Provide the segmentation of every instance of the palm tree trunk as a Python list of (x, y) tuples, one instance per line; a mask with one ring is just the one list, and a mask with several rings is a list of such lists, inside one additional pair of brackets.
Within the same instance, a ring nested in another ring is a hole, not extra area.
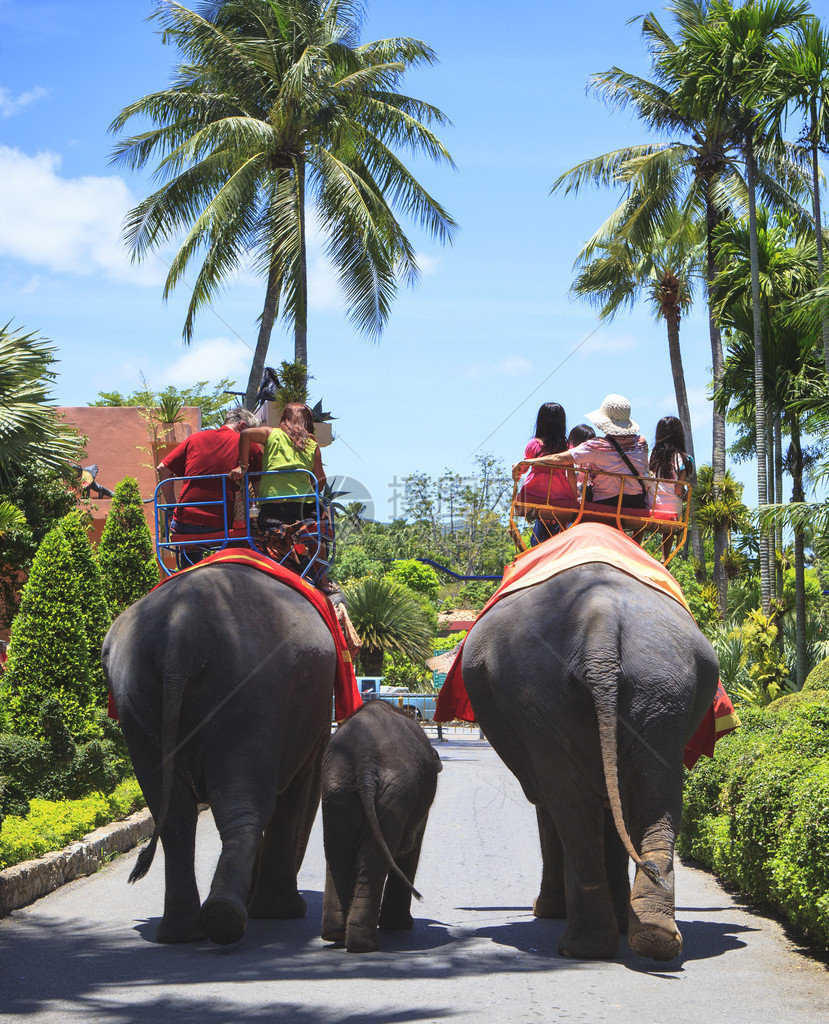
[[(794, 526), (795, 589), (796, 599), (796, 662), (797, 688), (801, 689), (805, 681), (808, 671), (805, 577), (805, 546), (802, 526)], [(804, 501), (803, 480), (803, 461), (800, 434), (800, 424), (796, 413), (790, 417), (791, 442), (793, 456), (791, 469), (793, 480), (792, 502), (800, 502)]]
[(273, 327), (277, 315), (282, 281), (280, 268), (274, 259), (270, 265), (264, 306), (260, 319), (260, 327), (244, 400), (244, 408), (254, 412), (256, 398), (262, 379)]
[(308, 301), (307, 284), (307, 238), (305, 185), (306, 181), (306, 168), (304, 159), (300, 156), (295, 163), (295, 180), (296, 184), (299, 234), (299, 259), (295, 327), (295, 361), (308, 368), (307, 342)]
[[(818, 159), (818, 140), (816, 131), (817, 115), (816, 101), (813, 97), (811, 107), (812, 131), (811, 129), (813, 206), (816, 244), (818, 287), (822, 286), (824, 279), (824, 261), (820, 185), (820, 175)], [(829, 314), (824, 300), (821, 305), (821, 321), (824, 359), (826, 370), (829, 375)]]
[[(782, 418), (780, 410), (776, 410), (773, 417), (774, 451), (774, 482), (775, 486), (774, 503), (780, 505), (783, 501), (783, 466), (782, 443)], [(778, 600), (782, 600), (784, 583), (783, 561), (781, 556), (779, 560), (775, 558), (773, 562), (776, 568), (776, 595)], [(783, 533), (782, 524), (778, 524), (774, 531), (774, 550), (783, 553)], [(782, 640), (783, 633), (781, 628), (780, 635)]]
[[(684, 375), (680, 343), (680, 310), (675, 304), (671, 309), (662, 308), (666, 323), (670, 361), (679, 418), (683, 427), (686, 449), (692, 460), (692, 466), (689, 481), (693, 489), (696, 483), (696, 466), (690, 412)], [(691, 529), (692, 551), (697, 562), (704, 565), (704, 551), (701, 534), (696, 525), (692, 523)]]
[[(706, 274), (708, 297), (709, 334), (712, 353), (712, 393), (716, 395), (723, 374), (724, 362), (721, 336), (714, 312), (717, 287), (715, 283), (717, 268), (713, 245), (713, 236), (718, 220), (713, 203), (707, 196), (706, 202), (707, 258)], [(712, 403), (713, 413), (712, 466), (713, 500), (720, 498), (722, 485), (725, 477), (726, 455), (725, 415), (717, 410), (716, 405)], [(713, 553), (714, 559), (713, 578), (717, 591), (721, 614), (726, 615), (728, 579), (722, 563), (728, 544), (727, 526), (718, 523), (713, 532)]]
[[(768, 457), (760, 297), (758, 243), (756, 208), (754, 155), (752, 129), (746, 131), (745, 142), (746, 172), (749, 212), (751, 282), (753, 317), (755, 408), (757, 457), (758, 502), (760, 506), (768, 504)], [(762, 609), (764, 614), (769, 615), (771, 600), (771, 568), (769, 558), (767, 530), (760, 526), (760, 576)]]

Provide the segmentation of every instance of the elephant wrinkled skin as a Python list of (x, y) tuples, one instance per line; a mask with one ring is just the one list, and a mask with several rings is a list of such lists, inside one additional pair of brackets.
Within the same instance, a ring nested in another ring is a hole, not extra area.
[[(710, 645), (682, 605), (611, 566), (595, 562), (566, 570), (553, 578), (504, 597), (482, 616), (467, 636), (462, 655), (463, 678), (479, 725), (536, 807), (543, 859), (542, 883), (533, 909), (537, 916), (567, 918), (558, 952), (578, 958), (612, 958), (617, 954), (620, 932), (627, 932), (630, 945), (638, 954), (665, 961), (680, 954), (682, 941), (674, 919), (673, 860), (675, 839), (681, 820), (684, 748), (713, 699), (718, 681), (717, 659)], [(628, 854), (638, 863), (632, 893), (628, 875)]]
[(322, 764), (322, 806), (324, 841), (327, 866), (321, 934), (325, 940), (345, 943), (348, 952), (369, 952), (378, 949), (377, 929), (410, 929), (413, 924), (410, 909), (412, 895), (419, 896), (413, 885), (429, 811), (436, 792), (437, 776), (442, 768), (440, 758), (419, 725), (408, 716), (378, 699), (363, 706), (341, 725), (331, 739)]
[[(159, 836), (165, 853), (165, 904), (156, 939), (163, 942), (187, 942), (206, 936), (218, 944), (238, 941), (249, 917), (287, 918), (304, 916), (306, 903), (297, 890), (297, 876), (319, 802), (319, 767), (329, 735), (337, 652), (331, 634), (314, 607), (298, 592), (251, 567), (230, 564), (200, 568), (172, 579), (121, 613), (104, 640), (103, 662), (137, 777), (156, 823), (156, 834), (138, 859), (131, 881), (147, 873)], [(201, 907), (193, 870), (198, 803), (209, 803), (221, 838), (222, 850), (207, 899)]]

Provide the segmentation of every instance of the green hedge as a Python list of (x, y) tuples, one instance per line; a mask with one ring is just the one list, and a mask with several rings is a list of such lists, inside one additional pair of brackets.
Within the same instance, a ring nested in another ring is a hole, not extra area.
[(56, 802), (32, 798), (30, 813), (26, 818), (10, 816), (4, 819), (0, 833), (0, 869), (58, 850), (99, 827), (127, 816), (135, 810), (144, 806), (144, 800), (137, 782), (133, 779), (126, 779), (108, 797), (98, 792), (78, 800)]
[(788, 695), (761, 709), (741, 709), (742, 728), (717, 742), (714, 759), (702, 759), (686, 777), (682, 830), (678, 843), (679, 852), (702, 862), (754, 900), (777, 908), (808, 940), (829, 950), (829, 691), (816, 690)]

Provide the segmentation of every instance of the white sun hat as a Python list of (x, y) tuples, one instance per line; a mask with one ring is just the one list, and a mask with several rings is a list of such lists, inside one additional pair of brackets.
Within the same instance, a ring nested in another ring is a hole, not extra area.
[(639, 427), (630, 417), (630, 403), (628, 399), (618, 394), (609, 394), (604, 399), (599, 409), (587, 414), (587, 418), (604, 434), (621, 436), (639, 433)]

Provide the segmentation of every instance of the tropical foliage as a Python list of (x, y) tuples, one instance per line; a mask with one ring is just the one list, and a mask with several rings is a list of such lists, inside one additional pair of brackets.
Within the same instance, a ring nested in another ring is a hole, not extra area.
[(103, 581), (103, 589), (109, 610), (113, 618), (159, 583), (159, 570), (151, 535), (144, 515), (137, 480), (128, 476), (117, 485), (98, 549), (98, 559)]

